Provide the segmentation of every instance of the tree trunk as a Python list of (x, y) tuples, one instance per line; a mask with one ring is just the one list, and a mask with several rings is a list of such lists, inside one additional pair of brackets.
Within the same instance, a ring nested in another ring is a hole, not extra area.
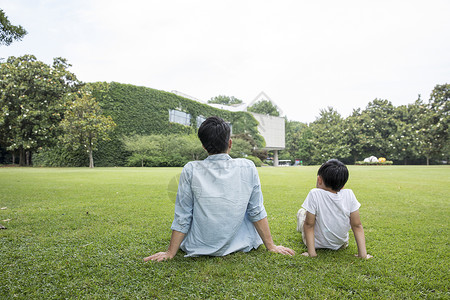
[(427, 155), (426, 159), (427, 163), (427, 167), (429, 164), (429, 157)]
[(89, 147), (89, 168), (94, 168), (93, 154), (92, 147)]
[(92, 141), (92, 133), (89, 133), (88, 143), (89, 159), (89, 168), (94, 168), (93, 152)]
[(144, 159), (142, 157), (141, 162), (141, 167), (144, 167)]
[(12, 154), (12, 163), (14, 166), (15, 162), (15, 151), (13, 151)]
[(26, 161), (26, 166), (30, 166), (30, 158), (31, 154), (30, 151), (26, 151), (25, 153)]
[(22, 146), (21, 148), (20, 146), (19, 151), (19, 166), (24, 166), (25, 164), (25, 152)]

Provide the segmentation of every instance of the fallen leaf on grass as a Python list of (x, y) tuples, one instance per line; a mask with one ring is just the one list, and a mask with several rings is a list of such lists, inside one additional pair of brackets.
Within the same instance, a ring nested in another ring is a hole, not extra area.
[(6, 210), (7, 208), (8, 207), (4, 207), (0, 208), (2, 210)]
[(2, 222), (7, 222), (11, 220), (12, 219), (4, 219), (6, 220), (2, 220)]
[(2, 225), (0, 225), (0, 229), (8, 229)]

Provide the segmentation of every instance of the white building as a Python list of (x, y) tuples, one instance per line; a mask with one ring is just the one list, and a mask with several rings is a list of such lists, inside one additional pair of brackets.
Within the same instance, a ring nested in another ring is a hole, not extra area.
[[(266, 143), (264, 150), (274, 151), (274, 166), (278, 166), (278, 151), (285, 149), (285, 119), (282, 117), (271, 116), (250, 112), (258, 122), (258, 130), (261, 136), (265, 139)], [(247, 111), (247, 108), (251, 106), (260, 101), (268, 101), (272, 103), (277, 109), (281, 116), (283, 113), (279, 106), (263, 92), (261, 92), (255, 99), (248, 104), (244, 103), (237, 105), (227, 106), (229, 105), (215, 104), (206, 103), (213, 107), (225, 110), (237, 112), (238, 111)]]

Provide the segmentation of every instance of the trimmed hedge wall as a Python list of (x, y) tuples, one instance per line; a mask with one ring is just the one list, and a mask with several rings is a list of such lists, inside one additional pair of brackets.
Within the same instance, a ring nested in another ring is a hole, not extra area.
[[(97, 82), (88, 84), (93, 95), (100, 104), (104, 115), (110, 115), (113, 119), (117, 126), (111, 137), (111, 141), (100, 143), (97, 151), (94, 152), (94, 162), (96, 166), (124, 166), (127, 162), (127, 157), (131, 155), (124, 148), (123, 144), (120, 140), (121, 137), (135, 134), (142, 135), (161, 134), (165, 135), (176, 134), (191, 134), (197, 132), (196, 116), (202, 116), (206, 118), (210, 116), (218, 116), (231, 123), (233, 127), (233, 134), (248, 133), (253, 137), (260, 148), (265, 144), (263, 137), (258, 132), (257, 127), (258, 123), (250, 113), (244, 112), (232, 112), (215, 108), (168, 92), (128, 84)], [(169, 122), (169, 112), (172, 108), (191, 114), (191, 127), (175, 123)]]

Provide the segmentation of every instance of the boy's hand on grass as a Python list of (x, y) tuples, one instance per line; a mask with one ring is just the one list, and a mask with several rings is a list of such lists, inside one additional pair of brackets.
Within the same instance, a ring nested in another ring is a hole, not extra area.
[(285, 255), (287, 255), (291, 256), (295, 255), (295, 251), (289, 248), (282, 246), (275, 246), (268, 250), (271, 252), (278, 253)]
[(159, 262), (171, 259), (175, 256), (171, 254), (167, 251), (168, 252), (160, 252), (145, 258), (144, 257), (144, 262), (150, 261), (155, 261)]
[(302, 253), (303, 256), (310, 257), (317, 257), (317, 254), (313, 255), (311, 255), (307, 252)]
[(368, 254), (364, 257), (362, 257), (357, 254), (355, 254), (355, 256), (360, 258), (367, 259), (373, 258), (373, 256), (369, 254)]

